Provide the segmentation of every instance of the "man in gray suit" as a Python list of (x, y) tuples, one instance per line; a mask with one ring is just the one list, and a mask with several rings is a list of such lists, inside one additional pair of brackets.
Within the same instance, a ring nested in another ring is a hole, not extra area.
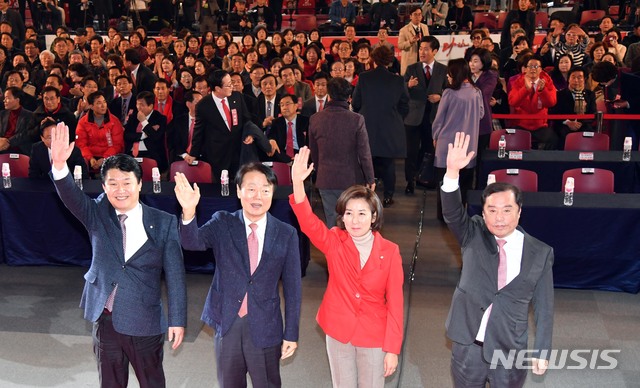
[(407, 183), (405, 194), (410, 195), (414, 193), (416, 176), (425, 153), (434, 153), (432, 134), (432, 124), (435, 118), (439, 102), (444, 89), (447, 85), (447, 67), (434, 59), (440, 47), (439, 41), (434, 36), (426, 36), (421, 39), (419, 49), (419, 62), (408, 66), (404, 75), (404, 79), (407, 84), (409, 93), (409, 112), (404, 120), (407, 142), (407, 157), (405, 161), (405, 176)]
[[(522, 203), (521, 193), (517, 187), (506, 183), (495, 183), (487, 186), (483, 194), (483, 207), (482, 216), (469, 217), (462, 204), (458, 183), (459, 171), (467, 165), (475, 155), (473, 151), (467, 154), (470, 137), (460, 132), (456, 134), (454, 144), (449, 144), (446, 173), (442, 185), (442, 207), (445, 220), (462, 247), (463, 266), (460, 279), (455, 291), (446, 324), (448, 337), (452, 340), (452, 355), (451, 368), (455, 387), (484, 387), (487, 379), (492, 387), (523, 387), (526, 377), (526, 369), (518, 366), (518, 352), (527, 349), (529, 305), (533, 305), (536, 332), (534, 345), (525, 357), (532, 357), (532, 369), (534, 374), (541, 375), (546, 372), (552, 339), (554, 294), (552, 268), (554, 255), (552, 248), (529, 235), (518, 224)], [(496, 356), (508, 358), (510, 351), (517, 354), (509, 361), (500, 361)]]
[[(94, 348), (102, 387), (127, 387), (130, 362), (142, 387), (153, 388), (166, 387), (162, 363), (165, 331), (173, 342), (172, 349), (177, 349), (183, 339), (186, 322), (186, 281), (176, 217), (138, 202), (142, 174), (140, 166), (133, 157), (121, 154), (106, 158), (101, 170), (104, 193), (92, 200), (75, 185), (66, 163), (74, 148), (74, 143), (69, 144), (69, 129), (61, 122), (52, 131), (51, 149), (52, 165), (51, 175), (59, 195), (65, 205), (85, 226), (92, 242), (93, 255), (91, 265), (84, 277), (86, 281), (81, 301), (85, 319), (93, 322)], [(166, 281), (168, 301), (168, 321), (163, 312), (161, 279), (163, 272)]]

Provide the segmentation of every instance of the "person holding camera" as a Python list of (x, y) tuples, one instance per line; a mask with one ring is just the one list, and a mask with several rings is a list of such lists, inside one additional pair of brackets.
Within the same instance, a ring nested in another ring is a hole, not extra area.
[(464, 0), (456, 0), (453, 8), (449, 8), (446, 19), (446, 26), (451, 30), (471, 30), (474, 18), (470, 7), (464, 4)]

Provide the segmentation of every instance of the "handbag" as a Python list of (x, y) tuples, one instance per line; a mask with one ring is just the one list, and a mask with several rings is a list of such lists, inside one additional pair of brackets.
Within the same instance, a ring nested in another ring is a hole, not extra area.
[(436, 177), (434, 164), (435, 160), (435, 156), (434, 153), (425, 153), (422, 162), (420, 166), (419, 171), (417, 178), (417, 182), (421, 185), (429, 187), (436, 187)]

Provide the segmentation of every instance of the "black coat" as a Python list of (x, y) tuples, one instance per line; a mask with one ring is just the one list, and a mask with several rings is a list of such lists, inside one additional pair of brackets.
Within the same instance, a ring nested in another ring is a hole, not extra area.
[[(29, 178), (45, 179), (49, 179), (49, 173), (51, 170), (51, 164), (47, 147), (41, 140), (40, 142), (34, 143), (31, 151), (29, 165)], [(77, 164), (82, 167), (82, 175), (83, 179), (88, 179), (88, 172), (87, 165), (78, 147), (75, 146), (70, 156), (67, 160), (67, 165), (72, 174)]]
[[(150, 116), (147, 125), (142, 128), (142, 132), (148, 136), (143, 140), (148, 151), (142, 152), (137, 156), (146, 157), (153, 159), (157, 162), (159, 170), (164, 173), (168, 168), (166, 145), (166, 137), (167, 125), (165, 116), (154, 110)], [(142, 134), (137, 132), (139, 122), (136, 116), (132, 116), (124, 127), (124, 132), (125, 152), (131, 155), (133, 144), (141, 140)]]

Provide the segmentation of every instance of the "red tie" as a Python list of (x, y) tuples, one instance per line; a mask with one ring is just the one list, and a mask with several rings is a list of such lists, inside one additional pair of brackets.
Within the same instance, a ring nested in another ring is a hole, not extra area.
[[(132, 150), (132, 155), (135, 157), (137, 157), (139, 153), (139, 145), (140, 141), (135, 141), (137, 142), (134, 142)], [(136, 133), (142, 133), (142, 123), (139, 123), (136, 129)]]
[(191, 123), (189, 128), (188, 139), (188, 146), (186, 150), (186, 151), (189, 155), (191, 148), (192, 144), (192, 140), (195, 123), (195, 118), (191, 118), (190, 116)]
[(425, 76), (427, 80), (430, 80), (431, 77), (430, 68), (427, 64), (425, 67)]
[[(499, 250), (498, 280), (498, 290), (502, 289), (507, 283), (507, 260), (506, 251), (504, 250), (504, 246), (507, 241), (503, 239), (497, 239), (497, 242)], [(493, 304), (491, 304), (487, 310), (488, 317), (490, 317), (491, 312)]]
[(293, 158), (294, 156), (293, 133), (293, 122), (289, 121), (288, 121), (286, 145), (286, 153), (289, 157)]
[(223, 109), (224, 112), (228, 122), (229, 130), (231, 131), (232, 124), (231, 115), (230, 109), (226, 103), (226, 99), (222, 99), (221, 101)]
[[(253, 275), (257, 267), (258, 263), (258, 240), (256, 230), (259, 225), (252, 223), (248, 226), (252, 229), (247, 239), (251, 274)], [(248, 312), (247, 293), (245, 295), (238, 313), (239, 317), (244, 317)]]
[(318, 109), (318, 113), (319, 112), (323, 110), (324, 100), (320, 99), (322, 100), (318, 100), (319, 105)]
[(135, 88), (136, 85), (136, 76), (132, 73), (131, 72), (131, 77), (132, 83)]

